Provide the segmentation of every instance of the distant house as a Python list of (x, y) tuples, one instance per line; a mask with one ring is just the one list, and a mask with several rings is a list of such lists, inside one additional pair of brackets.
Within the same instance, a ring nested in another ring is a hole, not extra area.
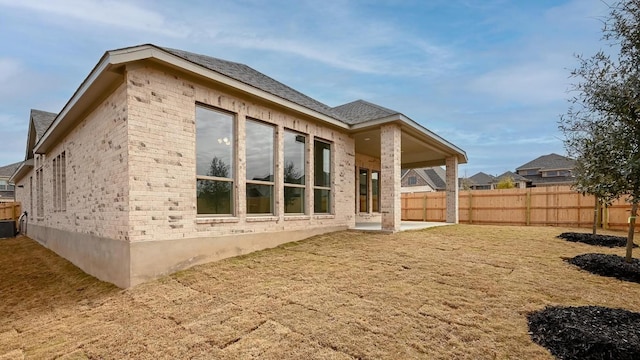
[(14, 184), (9, 181), (10, 177), (15, 171), (21, 163), (21, 162), (14, 163), (0, 167), (0, 202), (10, 202), (14, 201)]
[(514, 173), (510, 171), (508, 171), (494, 178), (494, 182), (492, 184), (492, 188), (495, 189), (499, 186), (498, 185), (503, 179), (510, 178), (513, 180), (514, 186), (516, 188), (523, 188), (530, 187), (531, 182), (532, 181), (518, 174)]
[(524, 164), (516, 169), (517, 174), (527, 179), (531, 182), (528, 186), (535, 187), (540, 186), (563, 185), (569, 185), (575, 182), (575, 178), (572, 172), (575, 167), (575, 160), (555, 153), (547, 155), (541, 156), (529, 162)]
[(438, 166), (436, 167), (431, 167), (412, 169), (405, 169), (402, 171), (401, 184), (401, 192), (405, 193), (414, 192), (425, 192), (444, 191), (446, 188), (446, 170)]
[[(57, 114), (39, 110), (32, 109), (30, 112), (29, 125), (27, 136), (27, 145), (25, 157), (25, 161), (19, 162), (14, 170), (9, 174), (10, 178), (14, 173), (21, 174), (34, 166), (34, 156), (33, 147), (41, 138), (49, 127), (53, 122)], [(30, 196), (28, 202), (22, 201), (22, 210), (27, 212), (29, 214), (35, 214), (36, 207), (38, 203), (34, 204), (33, 196)], [(30, 192), (38, 184), (34, 184), (34, 178), (30, 176), (28, 187)], [(43, 186), (43, 184), (39, 184), (39, 186)]]
[(463, 178), (459, 180), (459, 186), (461, 189), (474, 190), (489, 190), (493, 188), (493, 184), (497, 182), (495, 177), (491, 175), (487, 174), (483, 172), (479, 172), (474, 175), (468, 178)]

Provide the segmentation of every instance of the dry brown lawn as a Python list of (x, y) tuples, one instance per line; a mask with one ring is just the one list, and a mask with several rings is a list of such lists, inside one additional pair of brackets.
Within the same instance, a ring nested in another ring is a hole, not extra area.
[(560, 259), (590, 252), (623, 254), (624, 249), (599, 248), (554, 238), (558, 234), (571, 229), (457, 225), (390, 235), (354, 232), (334, 233), (240, 257), (200, 266), (126, 290), (96, 280), (27, 238), (0, 240), (0, 359), (41, 358), (83, 359), (88, 358), (162, 358), (361, 359), (551, 359), (547, 350), (530, 341), (525, 314), (548, 305), (596, 305), (640, 311), (640, 285), (590, 274)]

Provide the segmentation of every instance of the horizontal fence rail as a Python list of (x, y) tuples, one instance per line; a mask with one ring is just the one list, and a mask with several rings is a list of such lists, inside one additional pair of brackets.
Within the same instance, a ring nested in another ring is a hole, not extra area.
[(16, 221), (16, 225), (17, 227), (17, 222), (21, 214), (21, 204), (17, 202), (9, 202), (5, 203), (0, 203), (0, 221), (4, 221), (11, 220)]
[[(595, 198), (590, 195), (583, 195), (573, 190), (568, 186), (550, 186), (522, 189), (470, 190), (459, 191), (459, 223), (482, 224), (540, 226), (593, 227), (594, 210), (598, 216), (598, 226), (606, 229), (619, 230), (627, 230), (631, 205), (625, 202), (624, 197), (617, 200), (609, 207), (595, 210)], [(442, 192), (423, 192), (419, 193), (402, 193), (402, 220), (442, 222), (446, 221), (446, 194)]]

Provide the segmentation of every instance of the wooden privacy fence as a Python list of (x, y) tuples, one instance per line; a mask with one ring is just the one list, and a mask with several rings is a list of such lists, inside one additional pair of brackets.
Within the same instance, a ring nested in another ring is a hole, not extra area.
[(10, 202), (4, 203), (3, 201), (0, 205), (0, 220), (12, 220), (17, 221), (21, 214), (21, 204), (17, 202)]
[[(459, 223), (478, 224), (490, 224), (583, 227), (592, 227), (593, 223), (595, 200), (593, 196), (584, 196), (577, 192), (572, 190), (570, 186), (550, 186), (522, 189), (482, 190), (459, 191)], [(402, 193), (402, 220), (431, 221), (440, 222), (446, 220), (446, 194), (442, 192)], [(599, 227), (617, 230), (623, 230), (627, 229), (630, 210), (630, 205), (621, 198), (605, 209), (597, 209)]]

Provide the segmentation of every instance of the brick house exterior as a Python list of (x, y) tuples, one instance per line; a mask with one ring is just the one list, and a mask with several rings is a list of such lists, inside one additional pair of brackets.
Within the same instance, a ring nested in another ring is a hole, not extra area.
[(403, 170), (401, 181), (402, 193), (423, 192), (445, 191), (446, 187), (446, 181), (445, 183), (446, 172), (442, 167), (436, 166), (437, 167), (432, 167)]
[(10, 178), (17, 168), (19, 167), (20, 163), (16, 163), (0, 166), (0, 202), (14, 202), (14, 184), (10, 182)]
[[(468, 161), (463, 151), (402, 114), (361, 100), (332, 108), (306, 96), (242, 64), (152, 45), (143, 45), (107, 52), (58, 115), (52, 114), (49, 125), (43, 130), (43, 121), (32, 113), (25, 160), (11, 178), (16, 184), (16, 198), (29, 213), (28, 235), (94, 276), (124, 288), (197, 264), (248, 253), (322, 233), (353, 228), (358, 221), (379, 221), (383, 231), (395, 232), (400, 230), (400, 167), (446, 165), (448, 222), (457, 222), (457, 165)], [(212, 171), (217, 163), (223, 171)]]
[(564, 185), (571, 185), (576, 182), (573, 173), (576, 161), (568, 157), (553, 153), (541, 156), (522, 165), (515, 169), (517, 174), (527, 179), (527, 186), (532, 187)]

